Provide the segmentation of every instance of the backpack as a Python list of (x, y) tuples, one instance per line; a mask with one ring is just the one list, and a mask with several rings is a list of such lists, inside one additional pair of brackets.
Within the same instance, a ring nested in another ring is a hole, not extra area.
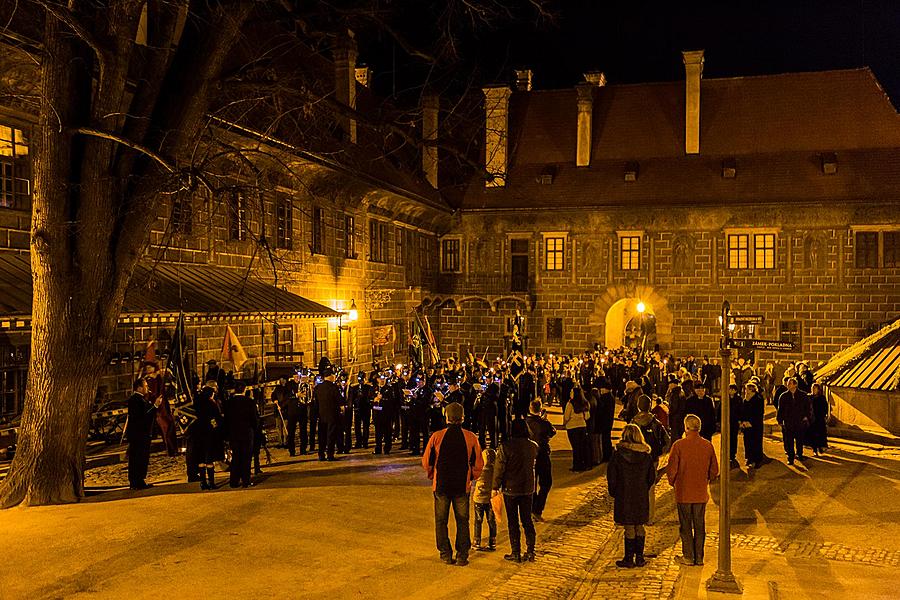
[(645, 441), (651, 448), (651, 454), (653, 458), (657, 458), (663, 454), (668, 443), (667, 436), (662, 426), (654, 427), (654, 424), (658, 424), (658, 421), (654, 419), (647, 425), (641, 428), (642, 434), (644, 435)]

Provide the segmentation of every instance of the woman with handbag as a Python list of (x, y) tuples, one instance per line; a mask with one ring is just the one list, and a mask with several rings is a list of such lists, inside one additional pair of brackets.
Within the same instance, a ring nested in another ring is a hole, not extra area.
[(566, 406), (563, 418), (563, 422), (572, 450), (573, 463), (571, 470), (575, 472), (585, 471), (591, 468), (589, 441), (587, 434), (587, 423), (589, 416), (589, 406), (580, 387), (576, 387), (573, 391), (572, 399)]

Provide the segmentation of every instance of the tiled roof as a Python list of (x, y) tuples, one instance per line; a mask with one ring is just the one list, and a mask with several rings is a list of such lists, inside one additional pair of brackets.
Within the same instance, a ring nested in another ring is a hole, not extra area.
[[(161, 263), (154, 265), (141, 265), (137, 267), (122, 308), (122, 315), (148, 315), (184, 312), (188, 314), (246, 314), (275, 313), (312, 317), (331, 317), (339, 314), (335, 310), (274, 286), (253, 276), (245, 277), (246, 271), (205, 265), (177, 265)], [(28, 255), (0, 252), (0, 316), (27, 316), (31, 314), (32, 301), (31, 273)]]
[(824, 382), (831, 386), (880, 391), (896, 391), (900, 386), (900, 317), (893, 322), (872, 335), (836, 355), (825, 365), (815, 372), (816, 380)]
[[(897, 198), (900, 185), (896, 172), (900, 155), (900, 118), (869, 69), (850, 70), (703, 80), (701, 92), (701, 154), (684, 155), (684, 82), (605, 86), (595, 90), (591, 166), (575, 168), (577, 96), (575, 89), (513, 93), (510, 102), (510, 165), (506, 188), (484, 189), (483, 180), (473, 178), (464, 195), (462, 208), (609, 205), (634, 202), (722, 201), (841, 198), (888, 195)], [(839, 167), (835, 175), (822, 175), (821, 153), (836, 153)], [(723, 158), (737, 161), (737, 178), (725, 179), (720, 175)], [(623, 173), (626, 162), (638, 162), (638, 181), (625, 183)], [(552, 185), (540, 185), (537, 176), (549, 166), (557, 170)]]

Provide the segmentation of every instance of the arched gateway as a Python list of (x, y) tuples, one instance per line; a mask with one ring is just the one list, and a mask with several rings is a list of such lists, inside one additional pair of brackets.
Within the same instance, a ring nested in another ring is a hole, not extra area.
[[(611, 348), (618, 348), (633, 338), (635, 330), (643, 319), (645, 328), (649, 330), (655, 324), (655, 341), (663, 349), (671, 347), (673, 340), (672, 328), (673, 318), (666, 299), (658, 294), (651, 286), (628, 284), (610, 285), (602, 295), (595, 299), (593, 312), (590, 319), (590, 323), (595, 340)], [(643, 304), (643, 315), (639, 311), (639, 304)], [(651, 344), (647, 349), (653, 349)]]

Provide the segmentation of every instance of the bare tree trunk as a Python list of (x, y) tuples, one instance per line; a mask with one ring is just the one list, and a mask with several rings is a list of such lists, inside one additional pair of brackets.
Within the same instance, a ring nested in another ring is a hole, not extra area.
[(129, 255), (118, 267), (111, 256), (113, 230), (104, 222), (82, 223), (85, 214), (109, 201), (116, 188), (111, 180), (82, 181), (85, 173), (100, 171), (100, 153), (85, 153), (84, 143), (66, 130), (66, 125), (84, 123), (88, 116), (92, 62), (89, 56), (61, 30), (56, 19), (47, 19), (45, 49), (54, 59), (45, 61), (42, 70), (42, 109), (35, 139), (34, 164), (35, 190), (32, 209), (31, 254), (33, 289), (31, 353), (27, 389), (15, 455), (8, 478), (0, 485), (0, 507), (69, 502), (77, 501), (83, 494), (83, 468), (90, 413), (108, 346), (124, 296), (123, 273), (130, 273), (136, 259)]

